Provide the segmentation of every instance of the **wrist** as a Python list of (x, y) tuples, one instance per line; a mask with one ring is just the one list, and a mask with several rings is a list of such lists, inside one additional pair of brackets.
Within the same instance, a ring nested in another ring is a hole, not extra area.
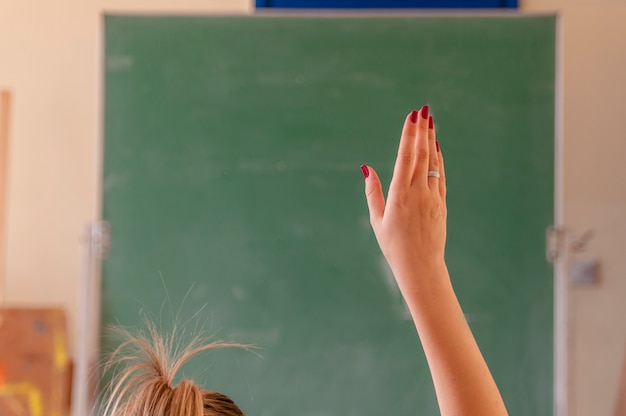
[(403, 258), (394, 259), (394, 261), (389, 263), (392, 270), (397, 279), (415, 281), (419, 284), (424, 280), (435, 278), (442, 276), (448, 277), (448, 272), (446, 263), (443, 256), (436, 256)]
[(425, 261), (405, 262), (390, 266), (405, 300), (408, 302), (412, 300), (419, 300), (424, 297), (428, 298), (432, 298), (434, 292), (438, 292), (443, 289), (446, 290), (451, 289), (451, 284), (447, 267), (444, 258)]

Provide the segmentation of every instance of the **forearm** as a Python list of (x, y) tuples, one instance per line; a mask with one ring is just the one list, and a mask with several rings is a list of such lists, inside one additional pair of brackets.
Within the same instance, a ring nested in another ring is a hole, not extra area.
[(398, 281), (418, 283), (401, 288), (414, 321), (425, 352), (432, 376), (442, 416), (461, 415), (476, 415), (487, 416), (508, 414), (499, 392), (472, 334), (452, 287), (446, 266), (443, 264), (420, 270), (412, 269), (399, 277)]

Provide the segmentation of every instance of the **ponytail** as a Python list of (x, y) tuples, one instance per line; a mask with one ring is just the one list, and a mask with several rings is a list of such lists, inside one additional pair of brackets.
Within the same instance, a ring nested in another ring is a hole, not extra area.
[(109, 386), (105, 391), (107, 397), (102, 406), (102, 416), (244, 416), (243, 412), (229, 397), (217, 392), (200, 389), (192, 380), (184, 379), (177, 386), (173, 386), (175, 376), (185, 362), (192, 357), (205, 350), (234, 347), (250, 349), (251, 346), (218, 341), (209, 343), (204, 338), (195, 338), (184, 348), (177, 348), (174, 331), (169, 338), (163, 337), (152, 322), (146, 322), (147, 332), (143, 331), (133, 334), (127, 330), (119, 327), (113, 328), (113, 332), (121, 336), (124, 341), (117, 347), (108, 360), (105, 369), (115, 373)]

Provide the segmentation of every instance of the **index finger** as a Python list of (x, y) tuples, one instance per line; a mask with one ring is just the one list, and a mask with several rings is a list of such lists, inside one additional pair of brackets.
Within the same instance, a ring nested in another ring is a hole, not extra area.
[(416, 156), (417, 124), (419, 112), (414, 109), (406, 118), (400, 140), (396, 162), (394, 168), (392, 183), (406, 188), (410, 185), (413, 174)]

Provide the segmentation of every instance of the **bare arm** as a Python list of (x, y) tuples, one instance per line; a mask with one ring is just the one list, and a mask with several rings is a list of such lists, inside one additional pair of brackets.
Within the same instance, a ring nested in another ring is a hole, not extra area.
[[(502, 398), (466, 321), (453, 289), (444, 259), (447, 214), (445, 176), (442, 155), (436, 140), (432, 117), (428, 115), (428, 107), (424, 107), (418, 112), (413, 112), (407, 116), (402, 133), (392, 181), (386, 202), (377, 174), (371, 167), (363, 166), (363, 172), (366, 178), (366, 193), (370, 214), (370, 221), (381, 249), (389, 263), (410, 311), (423, 346), (432, 376), (442, 416), (463, 415), (499, 416), (507, 414)], [(440, 172), (440, 177), (433, 176), (432, 171)]]

